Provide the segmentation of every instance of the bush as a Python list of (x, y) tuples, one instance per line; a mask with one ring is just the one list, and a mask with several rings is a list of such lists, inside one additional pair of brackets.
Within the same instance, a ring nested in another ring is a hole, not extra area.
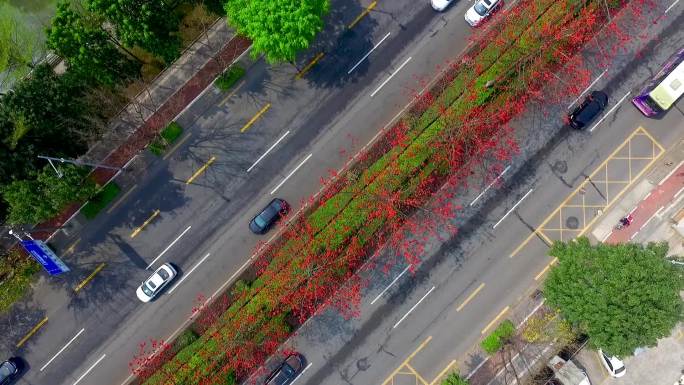
[(441, 383), (441, 385), (469, 385), (469, 381), (461, 377), (458, 372), (451, 372)]
[(222, 91), (226, 91), (232, 87), (239, 79), (243, 77), (245, 73), (245, 69), (241, 67), (234, 65), (229, 68), (228, 71), (224, 71), (215, 81), (215, 86)]
[(152, 141), (149, 146), (149, 150), (154, 154), (159, 156), (165, 151), (167, 147), (178, 139), (183, 132), (183, 128), (176, 122), (172, 121), (166, 128), (161, 131), (159, 136)]
[(114, 182), (111, 182), (107, 184), (92, 197), (86, 204), (81, 211), (86, 218), (91, 219), (95, 218), (100, 211), (105, 207), (117, 196), (120, 191), (120, 187)]
[(26, 256), (19, 251), (11, 250), (6, 255), (0, 256), (0, 313), (7, 311), (12, 304), (23, 297), (28, 291), (33, 280), (34, 275), (41, 269), (39, 264), (30, 257)]
[(488, 336), (483, 340), (480, 344), (484, 351), (491, 355), (499, 351), (503, 346), (515, 333), (515, 327), (510, 320), (505, 320)]

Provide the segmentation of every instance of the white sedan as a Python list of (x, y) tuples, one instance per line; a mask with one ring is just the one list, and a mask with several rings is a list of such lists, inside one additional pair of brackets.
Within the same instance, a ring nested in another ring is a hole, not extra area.
[(143, 302), (149, 302), (170, 282), (174, 279), (177, 273), (174, 267), (167, 263), (160, 266), (149, 278), (142, 282), (141, 286), (136, 291), (137, 297)]
[(465, 17), (466, 22), (471, 26), (475, 27), (479, 25), (497, 9), (503, 4), (502, 0), (477, 0), (473, 6), (466, 12)]
[(445, 10), (453, 1), (454, 0), (431, 0), (431, 5), (433, 9), (440, 12)]
[(613, 377), (620, 377), (624, 376), (626, 372), (624, 363), (616, 356), (609, 356), (600, 349), (598, 351), (600, 359), (604, 367), (608, 370), (609, 374)]

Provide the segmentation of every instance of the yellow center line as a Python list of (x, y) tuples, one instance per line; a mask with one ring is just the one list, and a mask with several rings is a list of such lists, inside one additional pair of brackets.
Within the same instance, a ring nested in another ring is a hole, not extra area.
[(377, 4), (377, 1), (374, 1), (359, 15), (348, 25), (348, 29), (350, 29), (354, 27), (361, 19), (368, 15), (369, 12), (373, 9), (374, 9)]
[(485, 283), (483, 282), (458, 306), (456, 310), (457, 312), (462, 310), (479, 292), (485, 285)]
[(484, 335), (487, 331), (489, 329), (509, 310), (510, 306), (506, 306), (487, 326), (481, 331), (481, 334)]
[(381, 385), (386, 385), (392, 381), (394, 376), (401, 371), (410, 360), (419, 352), (423, 349), (432, 338), (432, 336), (428, 336), (418, 347), (418, 348), (411, 353), (392, 373)]
[(133, 238), (139, 234), (143, 229), (145, 227), (157, 216), (159, 215), (160, 211), (160, 210), (156, 209), (153, 213), (142, 225), (134, 230), (131, 235), (131, 238)]
[(212, 156), (211, 158), (186, 181), (186, 185), (191, 183), (200, 175), (216, 160), (216, 156)]
[(164, 160), (168, 159), (183, 143), (189, 139), (192, 134), (193, 133), (187, 133), (184, 137), (173, 146), (163, 157)]
[(558, 261), (557, 257), (554, 257), (542, 270), (542, 271), (537, 274), (534, 279), (536, 281), (548, 271), (552, 265), (556, 263)]
[(76, 245), (80, 242), (80, 238), (79, 238), (75, 241), (66, 249), (65, 254), (70, 254), (74, 252)]
[(307, 64), (295, 77), (297, 79), (301, 79), (317, 62), (321, 60), (321, 58), (326, 54), (323, 52), (319, 52), (312, 60), (312, 61)]
[(106, 263), (100, 263), (102, 264), (98, 265), (94, 271), (80, 283), (74, 288), (74, 292), (78, 292), (93, 279), (95, 275), (101, 271), (104, 267)]
[(268, 103), (259, 111), (241, 128), (240, 132), (243, 133), (248, 129), (269, 109), (271, 105), (272, 104)]
[(110, 213), (124, 201), (132, 192), (136, 187), (137, 189), (137, 184), (133, 186), (115, 202), (106, 212), (106, 213)]
[(48, 317), (45, 317), (44, 319), (39, 322), (35, 327), (30, 330), (28, 334), (23, 337), (16, 345), (17, 348), (20, 347), (32, 336), (48, 321)]

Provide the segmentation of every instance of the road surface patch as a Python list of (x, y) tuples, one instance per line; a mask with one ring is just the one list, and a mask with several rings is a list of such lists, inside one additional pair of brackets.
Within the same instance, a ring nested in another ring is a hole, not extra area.
[(247, 130), (271, 107), (271, 103), (268, 103), (263, 107), (240, 129), (241, 134), (242, 133), (243, 133)]
[(187, 185), (191, 183), (199, 176), (206, 171), (206, 170), (216, 159), (215, 155), (211, 157), (211, 158), (186, 181), (186, 185)]
[(585, 234), (599, 217), (604, 212), (611, 206), (664, 154), (665, 148), (642, 127), (638, 127), (572, 192), (564, 200), (509, 256), (514, 257), (534, 236), (541, 237), (549, 246), (555, 240), (565, 241)]
[(295, 79), (299, 80), (300, 79), (315, 65), (325, 56), (325, 52), (319, 52), (300, 72), (299, 71), (295, 77)]
[(95, 270), (87, 277), (77, 285), (73, 290), (77, 293), (92, 280), (95, 276), (97, 274), (105, 267), (105, 263), (101, 263), (101, 264), (97, 266)]
[(160, 210), (156, 209), (153, 213), (144, 223), (133, 231), (131, 235), (131, 239), (137, 236), (154, 218), (160, 214)]
[(377, 1), (374, 1), (363, 11), (348, 25), (348, 29), (352, 29), (356, 24), (366, 16), (367, 16), (372, 9), (374, 9), (377, 4)]
[(26, 341), (30, 338), (48, 321), (48, 317), (46, 317), (43, 319), (26, 334), (16, 345), (17, 348), (21, 347)]

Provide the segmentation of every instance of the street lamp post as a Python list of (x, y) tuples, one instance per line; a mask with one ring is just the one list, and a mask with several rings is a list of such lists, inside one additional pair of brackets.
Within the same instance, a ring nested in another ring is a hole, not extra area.
[(68, 159), (51, 157), (39, 155), (38, 158), (47, 160), (60, 179), (64, 174), (56, 168), (53, 161), (58, 161), (62, 163), (67, 163), (84, 166), (88, 166), (96, 168), (102, 168), (116, 170), (121, 172), (122, 168), (109, 166), (104, 165), (95, 163), (84, 162), (77, 160)]

